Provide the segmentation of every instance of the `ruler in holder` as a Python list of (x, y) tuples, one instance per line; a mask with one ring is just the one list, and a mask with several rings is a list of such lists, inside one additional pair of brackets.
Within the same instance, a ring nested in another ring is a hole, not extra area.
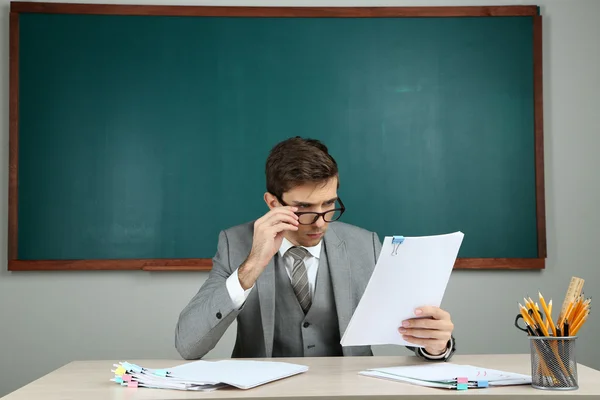
[(565, 296), (560, 313), (559, 320), (562, 320), (566, 313), (568, 308), (569, 304), (576, 301), (579, 296), (581, 295), (584, 283), (584, 279), (576, 277), (572, 277)]

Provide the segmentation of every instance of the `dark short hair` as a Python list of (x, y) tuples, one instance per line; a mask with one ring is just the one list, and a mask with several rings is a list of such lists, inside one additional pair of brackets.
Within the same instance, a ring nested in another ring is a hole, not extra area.
[(267, 191), (281, 200), (282, 194), (297, 186), (307, 183), (324, 183), (334, 177), (338, 176), (338, 169), (337, 164), (333, 157), (329, 154), (328, 149), (323, 143), (315, 139), (307, 139), (296, 136), (280, 142), (272, 148), (266, 162), (266, 179)]

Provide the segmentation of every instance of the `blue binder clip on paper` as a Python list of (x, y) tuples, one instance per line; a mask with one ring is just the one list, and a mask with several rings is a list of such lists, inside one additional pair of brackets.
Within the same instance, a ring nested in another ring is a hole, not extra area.
[(399, 249), (400, 244), (402, 244), (404, 240), (404, 236), (393, 236), (392, 239), (392, 251), (391, 255), (397, 255), (398, 247)]

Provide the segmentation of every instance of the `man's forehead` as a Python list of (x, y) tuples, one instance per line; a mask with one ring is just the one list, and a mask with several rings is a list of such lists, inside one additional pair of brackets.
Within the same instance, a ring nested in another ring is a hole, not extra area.
[(296, 186), (284, 193), (285, 201), (288, 202), (298, 202), (316, 204), (329, 201), (333, 199), (337, 198), (337, 184), (331, 180), (323, 183), (309, 183)]

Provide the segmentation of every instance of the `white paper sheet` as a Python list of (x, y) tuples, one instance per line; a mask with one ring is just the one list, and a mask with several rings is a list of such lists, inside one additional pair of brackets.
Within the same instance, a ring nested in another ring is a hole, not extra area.
[(341, 340), (342, 346), (391, 344), (416, 346), (404, 340), (398, 330), (404, 320), (416, 317), (414, 313), (416, 308), (427, 305), (440, 307), (445, 290), (464, 236), (461, 231), (449, 234), (418, 237), (405, 237), (401, 244), (392, 244), (393, 237), (385, 237), (380, 255), (374, 271), (362, 297)]
[(485, 382), (490, 386), (519, 385), (531, 383), (531, 376), (522, 374), (468, 365), (464, 365), (449, 363), (435, 363), (433, 364), (423, 364), (411, 366), (388, 367), (384, 368), (376, 368), (362, 371), (358, 374), (368, 376), (405, 382), (423, 386), (447, 388), (453, 388), (458, 378), (466, 378), (471, 387), (477, 387), (477, 382)]
[(272, 361), (238, 360), (204, 361), (201, 360), (181, 365), (170, 369), (169, 372), (170, 377), (192, 383), (223, 383), (243, 389), (247, 389), (304, 372), (308, 370), (308, 366), (282, 362)]

